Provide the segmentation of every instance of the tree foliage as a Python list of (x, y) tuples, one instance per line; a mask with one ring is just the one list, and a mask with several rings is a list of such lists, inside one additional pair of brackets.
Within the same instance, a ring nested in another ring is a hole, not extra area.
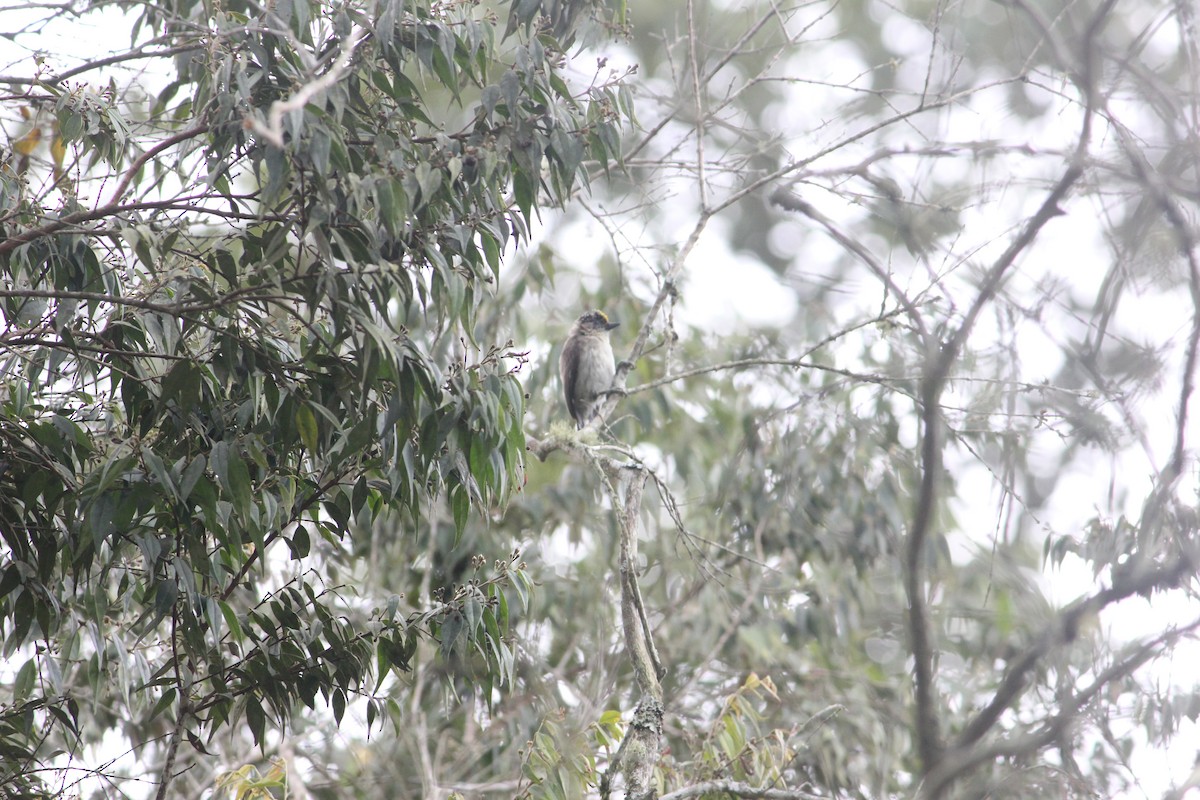
[[(469, 6), (398, 3), (236, 3), (213, 6), (184, 0), (151, 6), (131, 5), (133, 46), (115, 56), (67, 69), (59, 59), (22, 58), (5, 102), (11, 120), (22, 126), (0, 176), (3, 337), (0, 611), (6, 657), (18, 666), (0, 720), (3, 781), (21, 793), (48, 790), (39, 767), (69, 760), (110, 729), (121, 728), (138, 753), (149, 747), (168, 777), (181, 740), (201, 754), (231, 725), (265, 748), (302, 707), (328, 706), (337, 722), (355, 696), (367, 698), (367, 721), (401, 712), (378, 689), (391, 669), (410, 670), (420, 637), (436, 637), (445, 655), (478, 656), (489, 685), (511, 681), (510, 609), (521, 607), (528, 582), (515, 555), (430, 603), (354, 593), (355, 531), (388, 514), (402, 531), (420, 526), (432, 507), (447, 507), (459, 536), (472, 513), (492, 514), (519, 484), (524, 443), (520, 353), (504, 342), (476, 335), (480, 298), (497, 279), (503, 254), (525, 240), (540, 208), (563, 204), (586, 176), (585, 161), (617, 160), (618, 87), (568, 84), (559, 42), (530, 34), (503, 46), (495, 17)], [(90, 82), (103, 66), (148, 62), (164, 72), (160, 90), (142, 94)]]
[[(1200, 265), (1196, 234), (1197, 27), (1187, 4), (1095, 2), (650, 4), (631, 13), (580, 3), (179, 3), (129, 6), (133, 45), (108, 59), (69, 67), (61, 55), (13, 62), (3, 107), (10, 151), (0, 176), (4, 379), (0, 397), (0, 622), (13, 700), (0, 706), (3, 781), (25, 795), (149, 777), (158, 792), (325, 797), (1088, 797), (1156, 790), (1182, 797), (1196, 778), (1146, 766), (1194, 732), (1200, 693), (1170, 665), (1195, 645), (1197, 536), (1192, 408), (1200, 333)], [(579, 312), (596, 306), (620, 321), (618, 387), (592, 431), (568, 431), (555, 377), (556, 343)], [(99, 742), (115, 730), (138, 758), (109, 764)]]

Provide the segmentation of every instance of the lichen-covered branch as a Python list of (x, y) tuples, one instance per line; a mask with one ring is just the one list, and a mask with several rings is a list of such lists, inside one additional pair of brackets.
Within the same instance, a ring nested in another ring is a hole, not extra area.
[(624, 777), (626, 798), (649, 798), (653, 796), (653, 775), (660, 753), (664, 710), (660, 680), (664, 671), (654, 644), (637, 581), (637, 537), (642, 499), (648, 474), (641, 468), (610, 466), (606, 471), (607, 484), (617, 505), (620, 541), (619, 570), (621, 578), (621, 615), (626, 651), (633, 665), (640, 696), (633, 718), (615, 758), (601, 782), (601, 797), (610, 796), (612, 773), (618, 769)]

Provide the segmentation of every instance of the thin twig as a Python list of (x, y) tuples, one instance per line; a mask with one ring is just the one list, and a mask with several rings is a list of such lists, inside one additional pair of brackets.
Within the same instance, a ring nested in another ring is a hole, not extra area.
[[(1050, 220), (1063, 213), (1059, 205), (1082, 176), (1090, 144), (1094, 117), (1099, 100), (1095, 82), (1097, 56), (1093, 43), (1116, 0), (1107, 0), (1092, 17), (1081, 45), (1083, 67), (1073, 76), (1085, 99), (1079, 136), (1068, 167), (1037, 210), (987, 272), (979, 290), (958, 327), (944, 343), (930, 343), (940, 347), (940, 352), (929, 351), (931, 365), (921, 386), (921, 478), (916, 507), (905, 546), (905, 588), (909, 606), (908, 621), (910, 644), (914, 659), (914, 684), (918, 746), (924, 771), (927, 775), (936, 768), (941, 757), (940, 724), (934, 682), (932, 635), (926, 613), (922, 567), (928, 535), (932, 525), (942, 467), (942, 425), (940, 398), (952, 368), (983, 309), (993, 300), (1017, 259), (1033, 242)], [(938, 798), (944, 787), (939, 784), (928, 790), (928, 797)]]
[(1087, 686), (1071, 697), (1060, 702), (1057, 713), (1043, 721), (1040, 729), (1024, 735), (1010, 738), (986, 746), (964, 748), (951, 751), (935, 770), (927, 775), (923, 791), (926, 796), (937, 796), (953, 781), (976, 767), (1004, 758), (1008, 759), (1024, 757), (1052, 743), (1078, 720), (1079, 712), (1115, 681), (1131, 674), (1152, 658), (1160, 654), (1165, 645), (1200, 628), (1200, 620), (1195, 620), (1184, 627), (1168, 631), (1144, 643), (1130, 656), (1109, 666)]
[(900, 389), (896, 384), (913, 382), (915, 378), (892, 377), (852, 371), (800, 359), (774, 358), (762, 358), (757, 357), (736, 360), (698, 367), (668, 375), (628, 389), (625, 394), (634, 394), (657, 388), (661, 386), (704, 374), (722, 371), (735, 370), (761, 366), (781, 366), (796, 369), (811, 369), (831, 373), (862, 382), (897, 388), (901, 393), (911, 397), (911, 394)]
[(133, 161), (118, 182), (109, 202), (92, 210), (73, 212), (38, 227), (19, 232), (0, 242), (0, 254), (12, 251), (18, 247), (82, 222), (105, 217), (117, 212), (120, 208), (120, 201), (128, 190), (131, 183), (144, 166), (164, 151), (181, 142), (186, 141), (207, 132), (209, 128), (208, 123), (202, 123), (169, 137), (149, 149)]
[(252, 131), (277, 148), (284, 148), (283, 116), (291, 112), (302, 110), (309, 102), (339, 81), (348, 69), (355, 50), (367, 33), (364, 28), (357, 28), (342, 43), (336, 60), (326, 73), (301, 87), (286, 100), (277, 100), (272, 103), (265, 123), (256, 116), (247, 116), (246, 124)]

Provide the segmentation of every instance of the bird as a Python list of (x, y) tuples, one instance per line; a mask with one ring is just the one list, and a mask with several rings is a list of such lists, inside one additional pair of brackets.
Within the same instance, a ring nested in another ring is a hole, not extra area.
[(563, 346), (560, 357), (560, 376), (568, 410), (578, 429), (585, 427), (597, 413), (605, 392), (610, 389), (615, 373), (614, 356), (609, 333), (619, 326), (619, 322), (611, 321), (603, 311), (594, 310), (582, 314), (573, 325)]

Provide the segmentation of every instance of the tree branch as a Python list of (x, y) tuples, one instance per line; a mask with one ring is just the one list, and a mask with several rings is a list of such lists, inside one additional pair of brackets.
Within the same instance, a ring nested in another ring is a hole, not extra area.
[(20, 246), (58, 232), (76, 224), (108, 216), (120, 210), (120, 200), (128, 190), (131, 183), (137, 174), (147, 163), (172, 146), (207, 132), (209, 128), (208, 123), (201, 123), (193, 127), (169, 137), (150, 148), (132, 162), (120, 179), (108, 203), (91, 210), (73, 212), (35, 228), (20, 232), (0, 242), (0, 254), (12, 251)]
[(301, 110), (315, 97), (338, 82), (348, 69), (355, 50), (367, 33), (365, 29), (357, 28), (342, 42), (337, 58), (327, 72), (301, 87), (286, 100), (275, 100), (269, 109), (266, 122), (254, 116), (246, 116), (246, 126), (276, 148), (284, 148), (283, 116), (291, 112)]
[(828, 800), (819, 795), (798, 790), (764, 787), (757, 787), (731, 780), (714, 780), (692, 785), (660, 796), (657, 800), (681, 800), (715, 794), (724, 794), (749, 800)]
[(1200, 348), (1200, 263), (1196, 251), (1196, 239), (1192, 226), (1164, 186), (1160, 177), (1146, 160), (1145, 156), (1134, 144), (1132, 136), (1124, 126), (1114, 124), (1119, 144), (1132, 165), (1134, 176), (1154, 204), (1159, 207), (1178, 239), (1178, 247), (1188, 266), (1188, 286), (1193, 308), (1191, 326), (1186, 348), (1176, 415), (1175, 436), (1171, 457), (1166, 468), (1158, 479), (1157, 497), (1172, 486), (1182, 473), (1186, 454), (1185, 449), (1189, 401), (1194, 391), (1195, 372)]
[[(648, 476), (645, 470), (635, 467), (621, 467), (617, 479), (616, 489), (624, 486), (624, 498), (618, 517), (620, 535), (619, 568), (621, 580), (622, 618), (625, 641), (635, 672), (640, 693), (662, 700), (662, 689), (659, 680), (662, 673), (662, 666), (649, 628), (637, 578), (637, 549), (639, 520), (644, 489)], [(621, 494), (613, 494), (613, 502), (621, 502)]]
[(642, 497), (648, 473), (638, 467), (617, 467), (610, 462), (596, 460), (595, 464), (602, 470), (615, 507), (619, 508), (617, 518), (620, 537), (619, 569), (621, 580), (621, 603), (622, 625), (626, 649), (634, 670), (640, 697), (631, 723), (615, 757), (601, 781), (601, 798), (608, 798), (612, 773), (619, 768), (624, 777), (626, 797), (635, 800), (654, 797), (653, 773), (660, 756), (664, 708), (660, 680), (663, 668), (653, 641), (637, 581), (637, 540)]
[(860, 259), (884, 285), (890, 294), (894, 295), (908, 316), (916, 330), (924, 337), (925, 333), (923, 318), (915, 303), (908, 298), (906, 294), (893, 279), (890, 273), (874, 256), (869, 250), (843, 231), (835, 223), (793, 192), (789, 187), (782, 186), (775, 189), (770, 196), (770, 201), (784, 209), (802, 214), (821, 225), (833, 239)]
[[(627, 389), (626, 394), (634, 394), (650, 390), (671, 383), (704, 374), (723, 371), (743, 369), (756, 366), (780, 366), (798, 369), (811, 369), (831, 373), (866, 383), (888, 386), (910, 379), (894, 378), (866, 373), (861, 373), (799, 359), (773, 358), (749, 358), (698, 367), (669, 375)], [(912, 395), (901, 391), (908, 396)]]
[(1200, 620), (1196, 620), (1182, 628), (1170, 631), (1154, 638), (1137, 648), (1131, 656), (1109, 666), (1086, 687), (1071, 697), (1060, 702), (1058, 713), (1044, 720), (1041, 729), (1025, 735), (1011, 738), (987, 746), (963, 747), (950, 751), (936, 769), (928, 774), (923, 789), (926, 796), (937, 796), (955, 780), (976, 767), (1000, 758), (1022, 758), (1057, 740), (1078, 718), (1079, 712), (1107, 687), (1115, 681), (1132, 673), (1161, 652), (1164, 645), (1200, 628)]
[(620, 362), (617, 366), (611, 386), (611, 392), (604, 399), (587, 428), (598, 428), (611, 413), (624, 391), (624, 387), (629, 373), (644, 351), (649, 339), (653, 324), (666, 300), (675, 292), (675, 282), (683, 267), (711, 218), (711, 214), (702, 211), (688, 238), (675, 256), (663, 279), (658, 293), (651, 307), (645, 315), (643, 323), (626, 359)]
[[(1074, 78), (1086, 100), (1078, 141), (1067, 168), (1038, 209), (987, 272), (980, 288), (959, 326), (936, 353), (933, 349), (939, 343), (927, 342), (930, 366), (921, 388), (920, 414), (922, 426), (921, 449), (922, 475), (916, 506), (905, 549), (905, 589), (909, 605), (908, 622), (910, 645), (914, 659), (914, 686), (917, 741), (924, 773), (928, 774), (937, 768), (942, 752), (939, 715), (935, 699), (932, 635), (926, 613), (922, 564), (935, 509), (942, 468), (942, 426), (940, 397), (952, 368), (983, 309), (992, 301), (1020, 254), (1027, 249), (1050, 220), (1064, 213), (1058, 206), (1082, 175), (1090, 140), (1097, 100), (1093, 41), (1116, 0), (1107, 0), (1095, 13), (1083, 38), (1083, 70)], [(937, 783), (927, 790), (929, 797), (938, 798), (945, 784)]]
[(49, 78), (40, 80), (31, 80), (30, 83), (39, 83), (52, 86), (56, 86), (61, 83), (80, 74), (115, 64), (133, 60), (150, 59), (169, 57), (182, 53), (206, 49), (207, 45), (197, 43), (193, 44), (175, 46), (152, 51), (147, 50), (149, 43), (131, 51), (91, 61), (63, 71)]
[(1081, 599), (1064, 609), (1031, 648), (1012, 663), (991, 700), (965, 727), (955, 743), (954, 750), (961, 750), (975, 743), (991, 730), (1004, 712), (1021, 694), (1027, 685), (1026, 676), (1050, 650), (1074, 641), (1082, 624), (1108, 606), (1133, 596), (1176, 587), (1195, 570), (1200, 553), (1191, 553), (1180, 556), (1168, 567), (1156, 567), (1134, 572), (1115, 574), (1112, 586), (1086, 598)]
[(168, 741), (166, 755), (157, 788), (155, 800), (166, 800), (168, 788), (173, 778), (174, 767), (179, 745), (184, 733), (190, 703), (189, 692), (182, 679), (177, 641), (178, 608), (172, 608), (171, 632), (170, 636), (171, 662), (174, 673), (174, 681), (177, 694), (176, 723)]

